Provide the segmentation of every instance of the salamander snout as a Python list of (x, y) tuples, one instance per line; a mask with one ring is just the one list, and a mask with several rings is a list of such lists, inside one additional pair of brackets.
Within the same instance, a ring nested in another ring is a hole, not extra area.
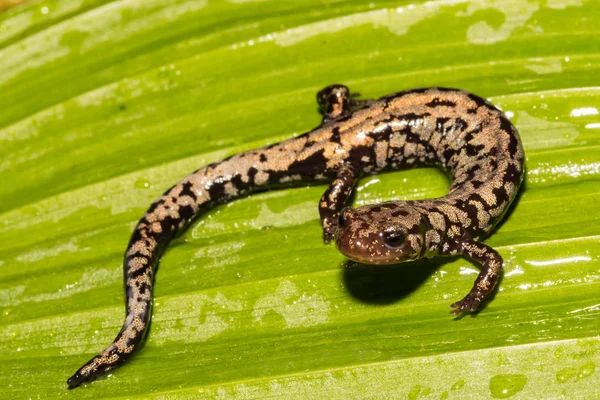
[(423, 244), (423, 232), (420, 213), (408, 207), (403, 207), (393, 203), (384, 203), (377, 205), (365, 206), (354, 209), (348, 207), (343, 209), (338, 219), (338, 225), (335, 236), (337, 247), (341, 253), (350, 259), (358, 262), (370, 264), (392, 264), (415, 259), (420, 257)]

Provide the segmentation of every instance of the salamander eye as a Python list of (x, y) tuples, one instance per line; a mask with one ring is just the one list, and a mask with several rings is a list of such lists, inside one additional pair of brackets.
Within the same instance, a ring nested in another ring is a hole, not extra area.
[(396, 249), (400, 247), (404, 244), (405, 239), (405, 235), (399, 232), (387, 232), (383, 234), (384, 245), (385, 244), (388, 248), (392, 249)]

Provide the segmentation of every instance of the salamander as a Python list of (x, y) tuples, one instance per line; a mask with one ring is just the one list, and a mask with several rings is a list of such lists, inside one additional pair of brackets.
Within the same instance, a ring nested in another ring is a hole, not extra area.
[[(345, 85), (329, 85), (317, 93), (317, 101), (324, 120), (318, 127), (297, 137), (261, 148), (236, 154), (197, 170), (173, 186), (151, 205), (135, 227), (125, 253), (124, 266), (127, 305), (125, 322), (111, 345), (80, 368), (67, 382), (72, 387), (96, 379), (128, 359), (140, 345), (147, 332), (151, 315), (154, 268), (170, 240), (211, 206), (261, 190), (311, 183), (315, 184), (331, 182), (320, 200), (318, 207), (325, 243), (334, 240), (340, 252), (351, 260), (371, 264), (392, 264), (437, 256), (461, 255), (480, 264), (481, 271), (469, 293), (451, 306), (455, 315), (477, 310), (482, 301), (495, 287), (504, 261), (499, 253), (481, 242), (502, 219), (518, 191), (524, 175), (524, 153), (517, 130), (500, 110), (485, 99), (464, 91), (437, 87), (408, 90), (373, 100), (358, 100)], [(441, 198), (411, 201), (392, 201), (353, 208), (346, 206), (355, 184), (360, 177), (385, 171), (416, 166), (439, 166), (451, 176), (451, 183), (448, 194)]]

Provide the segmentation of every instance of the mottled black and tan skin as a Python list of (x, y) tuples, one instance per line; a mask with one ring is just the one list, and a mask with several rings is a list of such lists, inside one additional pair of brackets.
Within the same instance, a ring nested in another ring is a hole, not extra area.
[[(262, 148), (241, 153), (199, 169), (168, 190), (150, 207), (136, 226), (125, 254), (124, 273), (127, 295), (127, 314), (124, 325), (112, 344), (78, 370), (67, 382), (72, 387), (96, 379), (126, 360), (141, 343), (148, 329), (151, 313), (154, 268), (169, 241), (207, 208), (254, 191), (309, 183), (332, 182), (318, 205), (326, 243), (334, 239), (338, 248), (346, 257), (359, 262), (374, 264), (390, 264), (437, 256), (461, 255), (481, 264), (481, 271), (471, 291), (461, 300), (452, 305), (455, 314), (476, 310), (484, 298), (493, 290), (503, 263), (501, 255), (480, 242), (502, 218), (519, 189), (524, 173), (524, 155), (518, 132), (501, 111), (482, 98), (460, 90), (440, 88), (414, 89), (386, 96), (378, 100), (355, 100), (344, 85), (331, 85), (319, 92), (317, 98), (324, 122), (315, 129), (298, 137)], [(396, 201), (356, 208), (345, 207), (356, 181), (362, 176), (387, 170), (434, 164), (444, 169), (453, 177), (449, 193), (442, 198), (416, 201)]]

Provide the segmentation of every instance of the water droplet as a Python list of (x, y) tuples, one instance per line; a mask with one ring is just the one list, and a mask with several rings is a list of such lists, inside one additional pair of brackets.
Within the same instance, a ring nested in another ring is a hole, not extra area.
[(459, 380), (452, 385), (451, 390), (458, 390), (464, 387), (465, 383), (465, 381), (463, 380)]
[(409, 400), (417, 400), (417, 399), (425, 397), (431, 394), (431, 389), (427, 387), (419, 386), (421, 385), (415, 385), (410, 391), (408, 395)]
[(142, 178), (140, 178), (136, 180), (134, 184), (134, 187), (140, 189), (146, 189), (150, 187), (150, 183), (146, 179)]
[(576, 374), (577, 370), (573, 368), (566, 368), (561, 370), (556, 373), (556, 381), (559, 383), (563, 383), (567, 382), (573, 378)]
[(562, 357), (564, 352), (564, 348), (563, 347), (559, 347), (555, 350), (554, 355), (556, 358), (560, 358)]
[(527, 378), (523, 375), (517, 374), (505, 374), (501, 375), (497, 375), (491, 378), (490, 381), (489, 387), (492, 398), (509, 398), (521, 391), (522, 391), (524, 387), (527, 382)]
[(578, 368), (566, 368), (561, 370), (557, 372), (556, 377), (556, 381), (559, 383), (565, 383), (572, 380), (577, 381), (587, 378), (592, 375), (595, 371), (595, 364), (591, 361), (584, 364)]
[(592, 375), (595, 371), (595, 364), (591, 361), (587, 363), (586, 363), (579, 368), (576, 380), (577, 381), (584, 379)]

